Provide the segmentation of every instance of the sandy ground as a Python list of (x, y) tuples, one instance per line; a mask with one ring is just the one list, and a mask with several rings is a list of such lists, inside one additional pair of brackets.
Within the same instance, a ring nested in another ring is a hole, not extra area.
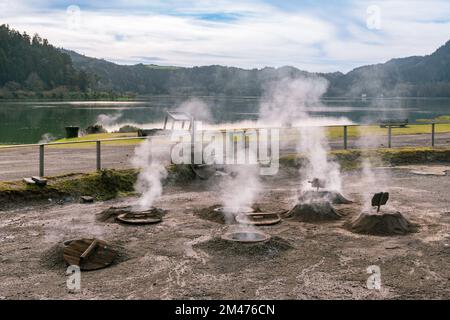
[[(130, 226), (96, 221), (94, 215), (113, 205), (122, 205), (134, 202), (134, 197), (92, 204), (69, 203), (64, 205), (33, 206), (0, 213), (0, 299), (105, 299), (169, 299), (182, 298), (205, 299), (411, 299), (450, 299), (450, 180), (448, 175), (417, 175), (408, 168), (383, 168), (375, 171), (385, 187), (391, 194), (391, 206), (400, 211), (410, 220), (420, 225), (420, 232), (404, 236), (382, 237), (353, 234), (344, 228), (342, 224), (358, 215), (362, 206), (360, 173), (356, 171), (345, 174), (344, 195), (357, 201), (353, 204), (335, 206), (347, 216), (341, 221), (312, 224), (283, 220), (280, 224), (260, 229), (273, 237), (268, 243), (256, 245), (233, 245), (222, 241), (219, 237), (231, 227), (202, 219), (194, 214), (199, 209), (218, 204), (221, 192), (207, 183), (196, 182), (188, 186), (166, 188), (163, 197), (156, 205), (169, 211), (160, 224), (143, 226)], [(82, 273), (80, 292), (70, 293), (66, 286), (65, 266), (61, 254), (61, 244), (63, 240), (86, 236), (101, 238), (120, 248), (121, 255), (115, 264), (105, 269)], [(258, 204), (264, 211), (290, 209), (299, 183), (294, 174), (284, 172), (275, 177), (264, 179), (264, 191), (259, 194)], [(373, 265), (379, 266), (381, 271), (381, 290), (368, 290), (366, 283), (368, 277), (367, 268)]]
[[(96, 168), (96, 154), (95, 145), (90, 147), (74, 148), (47, 148), (45, 152), (45, 175), (49, 176), (77, 172), (77, 173), (94, 171)], [(39, 147), (26, 147), (28, 148), (6, 149), (0, 149), (0, 181), (5, 180), (16, 180), (39, 174)], [(131, 164), (130, 159), (134, 153), (135, 145), (102, 145), (102, 168), (130, 168)], [(418, 134), (416, 135), (409, 135), (393, 136), (392, 141), (392, 147), (425, 146), (431, 146), (431, 136), (427, 134)], [(443, 133), (436, 135), (436, 146), (450, 146), (450, 134)], [(288, 145), (281, 145), (280, 154), (296, 152), (296, 147), (292, 143)], [(330, 147), (333, 149), (343, 149), (343, 139), (329, 140)], [(353, 138), (349, 138), (348, 143), (348, 148), (357, 148), (358, 139)], [(383, 147), (387, 146), (387, 137), (380, 137), (379, 147)]]

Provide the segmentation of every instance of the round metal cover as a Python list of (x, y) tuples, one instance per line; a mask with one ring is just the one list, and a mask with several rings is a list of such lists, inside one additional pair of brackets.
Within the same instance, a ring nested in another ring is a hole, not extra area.
[(154, 210), (152, 209), (150, 210), (138, 212), (126, 212), (119, 215), (116, 218), (117, 221), (128, 224), (136, 224), (140, 225), (145, 224), (152, 224), (161, 222), (162, 220), (161, 216)]
[(230, 232), (223, 235), (222, 238), (223, 239), (227, 241), (237, 242), (244, 243), (254, 243), (265, 242), (271, 239), (270, 235), (261, 232), (249, 231), (238, 231), (236, 232)]
[(227, 207), (219, 207), (214, 209), (214, 211), (224, 213), (240, 214), (241, 213), (253, 213), (254, 211), (254, 209), (253, 208), (244, 206), (245, 207), (229, 207), (225, 206)]
[(106, 267), (112, 263), (117, 254), (117, 252), (108, 245), (105, 241), (97, 239), (78, 239), (74, 240), (69, 240), (64, 242), (63, 259), (70, 265), (75, 265), (79, 266), (81, 270), (97, 270)]
[(244, 214), (240, 214), (236, 217), (236, 221), (241, 224), (253, 225), (262, 226), (269, 225), (273, 225), (278, 223), (282, 220), (281, 219), (278, 214), (274, 213), (248, 213)]

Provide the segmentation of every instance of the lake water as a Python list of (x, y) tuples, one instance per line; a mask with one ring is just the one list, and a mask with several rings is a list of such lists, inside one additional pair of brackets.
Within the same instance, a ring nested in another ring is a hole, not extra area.
[[(152, 125), (160, 125), (166, 110), (175, 110), (189, 98), (183, 97), (152, 97), (145, 100), (126, 102), (111, 102), (107, 101), (85, 102), (54, 102), (38, 101), (34, 102), (0, 101), (0, 144), (36, 143), (41, 140), (45, 134), (57, 138), (65, 136), (65, 126), (75, 125), (85, 128), (89, 125), (99, 122), (109, 129), (114, 130), (125, 124), (133, 124), (147, 128)], [(373, 122), (381, 118), (408, 118), (411, 123), (419, 119), (430, 119), (442, 115), (450, 115), (450, 99), (408, 99), (324, 99), (321, 104), (315, 104), (311, 109), (311, 116), (330, 119), (328, 123), (341, 124), (344, 118), (355, 123)], [(233, 98), (201, 97), (200, 99), (210, 110), (212, 123), (233, 123), (257, 119), (260, 102), (259, 98)]]

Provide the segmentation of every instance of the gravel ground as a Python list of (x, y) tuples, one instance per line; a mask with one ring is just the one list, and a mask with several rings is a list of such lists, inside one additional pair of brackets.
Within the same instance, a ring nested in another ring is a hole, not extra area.
[[(449, 196), (450, 180), (448, 175), (419, 175), (416, 168), (380, 168), (374, 171), (380, 182), (380, 190), (391, 192), (390, 205), (411, 221), (420, 225), (419, 232), (404, 236), (382, 237), (354, 234), (344, 228), (345, 222), (355, 217), (362, 210), (364, 186), (359, 171), (347, 172), (344, 177), (344, 195), (356, 201), (349, 205), (336, 205), (337, 210), (346, 215), (343, 220), (311, 224), (284, 220), (278, 225), (259, 228), (273, 237), (269, 242), (257, 245), (241, 245), (225, 243), (220, 237), (230, 226), (202, 219), (194, 213), (200, 209), (220, 203), (221, 190), (204, 182), (196, 182), (189, 185), (166, 188), (157, 206), (167, 209), (168, 213), (160, 224), (143, 226), (130, 226), (97, 221), (94, 216), (108, 207), (131, 204), (136, 198), (126, 198), (92, 204), (69, 203), (62, 205), (29, 206), (0, 213), (0, 299), (173, 299), (177, 298), (214, 299), (450, 299), (450, 200)], [(80, 292), (70, 293), (66, 285), (65, 267), (61, 253), (61, 242), (68, 239), (93, 236), (103, 239), (120, 249), (121, 254), (114, 265), (104, 269), (82, 273)], [(265, 211), (288, 209), (292, 207), (299, 180), (293, 172), (284, 172), (264, 180), (264, 188), (257, 200), (259, 207)], [(378, 265), (381, 271), (381, 290), (368, 290), (366, 283), (368, 278), (367, 267)]]

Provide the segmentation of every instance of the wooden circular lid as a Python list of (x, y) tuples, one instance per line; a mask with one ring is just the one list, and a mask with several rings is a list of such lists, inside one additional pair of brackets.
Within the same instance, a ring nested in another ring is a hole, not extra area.
[(66, 242), (63, 253), (64, 260), (70, 265), (75, 265), (79, 266), (81, 270), (94, 270), (103, 268), (111, 264), (118, 253), (108, 245), (105, 241), (97, 239), (77, 239)]

